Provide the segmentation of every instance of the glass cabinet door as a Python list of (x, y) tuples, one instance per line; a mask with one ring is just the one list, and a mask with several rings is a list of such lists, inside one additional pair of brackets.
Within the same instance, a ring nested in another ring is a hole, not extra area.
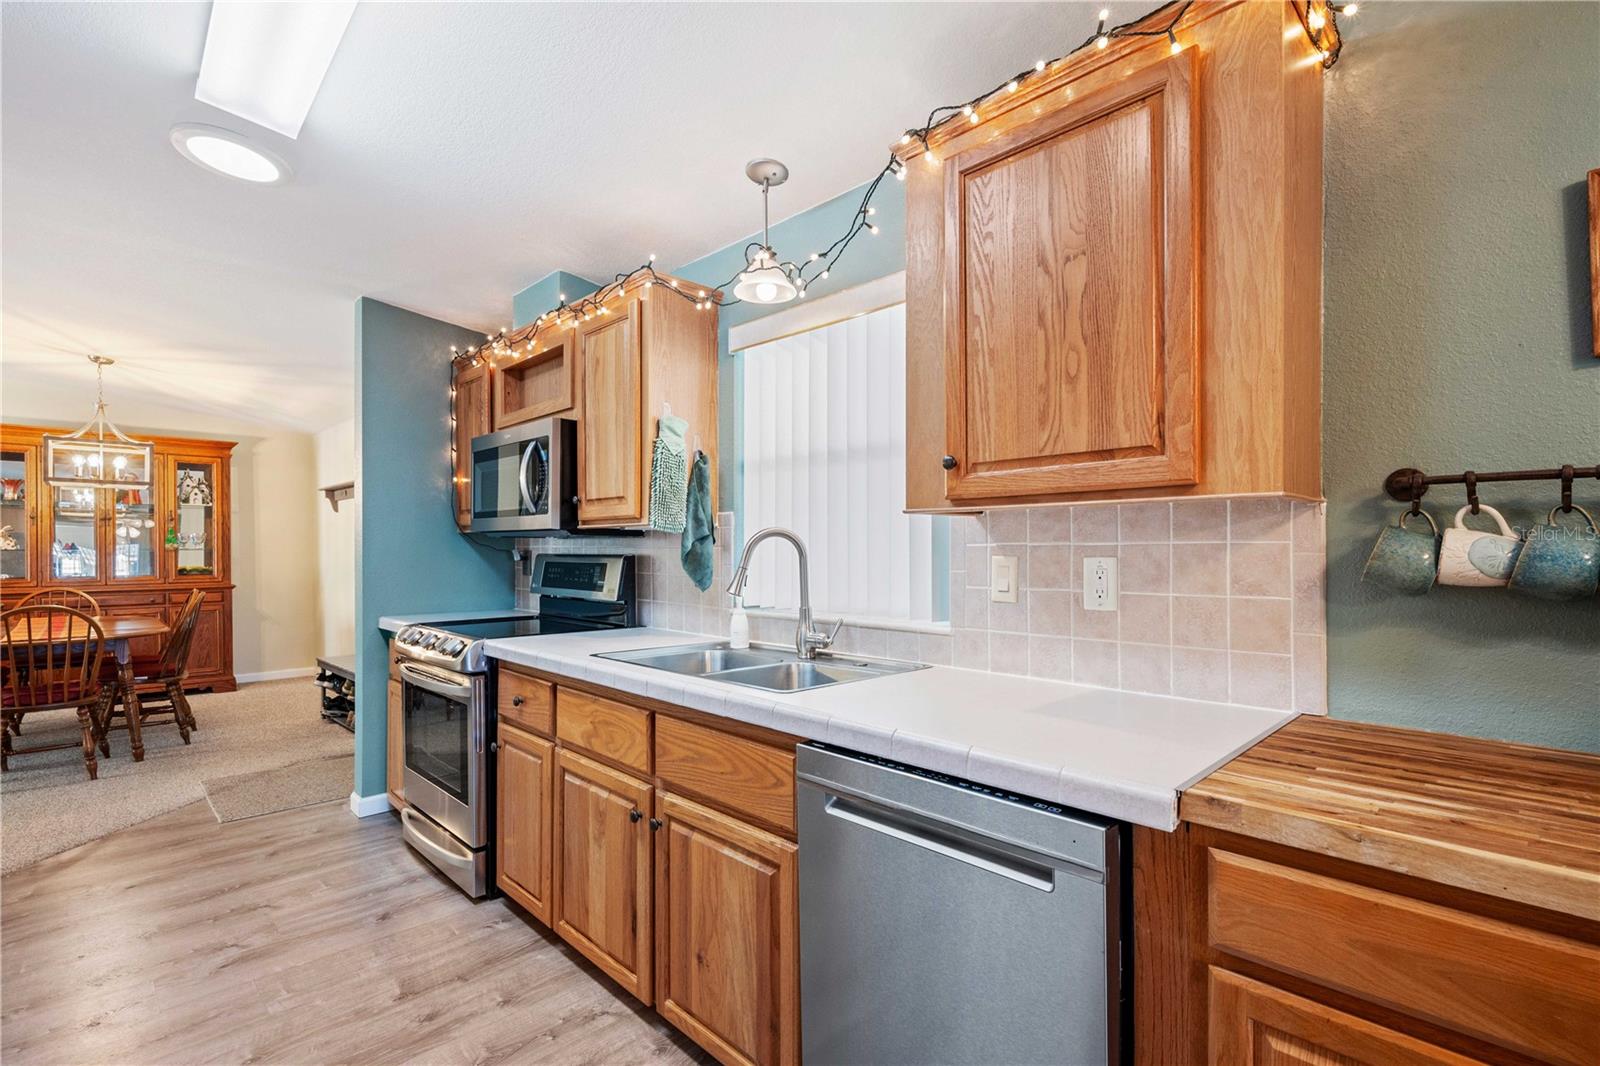
[(153, 490), (120, 490), (115, 490), (112, 520), (112, 579), (123, 580), (157, 577), (157, 545), (158, 535)]
[(217, 530), (216, 497), (218, 486), (219, 465), (216, 460), (175, 458), (171, 460), (168, 483), (162, 489), (171, 494), (171, 508), (165, 535), (165, 547), (175, 553), (175, 562), (170, 578), (212, 577), (217, 574)]
[(52, 542), (50, 548), (49, 579), (57, 581), (82, 581), (97, 580), (100, 575), (97, 539), (97, 497), (99, 489), (54, 487), (50, 489)]
[(36, 452), (32, 447), (0, 447), (0, 581), (31, 584), (35, 580), (31, 555), (29, 509), (36, 503), (30, 497), (34, 490), (32, 475)]

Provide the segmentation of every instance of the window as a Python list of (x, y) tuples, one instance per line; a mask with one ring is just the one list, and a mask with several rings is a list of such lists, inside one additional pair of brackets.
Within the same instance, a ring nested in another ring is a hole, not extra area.
[[(905, 305), (900, 303), (749, 346), (739, 352), (742, 447), (742, 498), (740, 530), (744, 537), (768, 525), (793, 529), (808, 546), (813, 611), (854, 621), (931, 622), (948, 617), (948, 537), (945, 519), (905, 514)], [(798, 569), (789, 546), (772, 542), (753, 556), (745, 597), (746, 606), (795, 607), (798, 603)], [(805, 309), (814, 319), (818, 307)]]

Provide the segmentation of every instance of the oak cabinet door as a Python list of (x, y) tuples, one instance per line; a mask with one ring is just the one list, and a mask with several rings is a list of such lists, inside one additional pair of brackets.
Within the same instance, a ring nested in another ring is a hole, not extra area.
[(1017, 128), (944, 161), (947, 495), (952, 499), (1029, 495), (1190, 484), (1197, 482), (1198, 374), (1195, 333), (1197, 196), (1193, 50), (1185, 50), (1107, 88), (1068, 102)]
[(453, 419), (454, 485), (458, 528), (465, 529), (470, 525), (472, 508), (472, 440), (476, 437), (492, 432), (491, 397), (494, 384), (494, 371), (486, 361), (474, 366), (464, 367), (455, 373), (453, 385)]
[(387, 790), (392, 805), (397, 809), (404, 806), (404, 751), (402, 689), (400, 682), (391, 677), (387, 683), (387, 733), (386, 744), (387, 766)]
[(1260, 982), (1212, 967), (1209, 978), (1210, 1000), (1209, 1060), (1212, 1066), (1470, 1066), (1478, 1061)]
[(652, 975), (650, 828), (648, 822), (652, 790), (649, 784), (560, 747), (556, 754), (555, 846), (556, 864), (554, 899), (555, 931), (642, 1002), (651, 1003)]
[(504, 892), (546, 925), (550, 923), (551, 857), (551, 797), (555, 744), (502, 723), (498, 727), (497, 866), (497, 882)]
[(576, 343), (578, 367), (582, 377), (578, 460), (580, 524), (637, 524), (644, 520), (642, 453), (643, 414), (641, 407), (643, 379), (639, 323), (639, 299), (629, 298), (616, 311), (600, 316), (580, 329)]
[(788, 1064), (798, 1061), (799, 1009), (797, 930), (796, 844), (668, 792), (659, 796), (656, 848), (656, 893), (657, 1007), (661, 1014), (726, 1064)]

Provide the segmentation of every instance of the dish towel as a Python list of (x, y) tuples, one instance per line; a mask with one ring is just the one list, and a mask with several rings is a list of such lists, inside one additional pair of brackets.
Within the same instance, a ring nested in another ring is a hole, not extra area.
[(685, 445), (686, 419), (664, 414), (658, 421), (658, 435), (653, 444), (649, 507), (649, 524), (652, 529), (669, 533), (684, 532), (687, 500), (687, 459)]
[(712, 510), (708, 458), (698, 450), (689, 474), (687, 513), (681, 544), (681, 559), (685, 571), (699, 590), (705, 591), (711, 586), (713, 579), (715, 534)]

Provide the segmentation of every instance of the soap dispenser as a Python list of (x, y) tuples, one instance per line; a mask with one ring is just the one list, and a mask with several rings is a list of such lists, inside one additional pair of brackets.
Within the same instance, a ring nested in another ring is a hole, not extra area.
[(749, 647), (749, 620), (743, 605), (743, 596), (735, 597), (735, 602), (730, 615), (729, 628), (729, 644), (732, 649), (745, 649)]

